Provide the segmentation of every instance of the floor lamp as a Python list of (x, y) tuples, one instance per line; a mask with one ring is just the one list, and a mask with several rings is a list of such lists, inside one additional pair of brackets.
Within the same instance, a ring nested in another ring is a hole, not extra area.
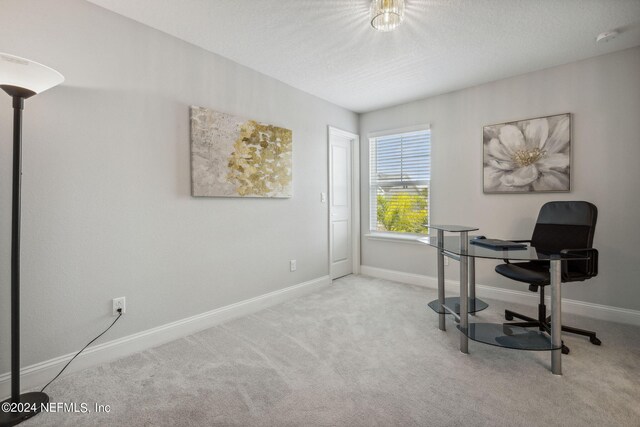
[[(11, 397), (3, 402), (0, 411), (0, 427), (13, 426), (37, 414), (41, 410), (41, 405), (49, 402), (48, 396), (42, 392), (20, 393), (20, 249), (21, 161), (22, 129), (22, 111), (24, 107), (24, 100), (34, 95), (38, 94), (63, 82), (64, 78), (60, 73), (39, 63), (12, 55), (0, 53), (0, 88), (12, 97), (14, 114), (13, 121), (13, 176), (11, 254)], [(9, 411), (6, 410), (5, 402), (9, 403)]]

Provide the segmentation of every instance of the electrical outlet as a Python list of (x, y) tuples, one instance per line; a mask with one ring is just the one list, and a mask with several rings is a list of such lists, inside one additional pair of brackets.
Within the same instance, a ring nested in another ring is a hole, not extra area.
[(296, 271), (297, 267), (297, 261), (295, 260), (290, 260), (290, 271), (292, 272)]
[(120, 308), (123, 315), (126, 311), (126, 302), (125, 297), (122, 297), (118, 298), (114, 298), (112, 301), (112, 315), (115, 316), (119, 315), (118, 310)]
[(321, 192), (321, 203), (326, 203), (327, 198), (327, 194), (325, 192)]
[(449, 265), (449, 259), (448, 257), (444, 257), (444, 265), (447, 266)]

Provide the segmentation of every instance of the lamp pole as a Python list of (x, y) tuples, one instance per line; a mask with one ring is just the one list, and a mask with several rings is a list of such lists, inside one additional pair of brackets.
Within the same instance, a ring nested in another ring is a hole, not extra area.
[(13, 403), (19, 403), (20, 399), (20, 296), (20, 236), (21, 214), (21, 159), (22, 137), (22, 113), (24, 106), (24, 98), (17, 96), (13, 96), (14, 117), (13, 122), (13, 168), (12, 213), (11, 254), (11, 344), (12, 348), (11, 361), (12, 383), (11, 387), (12, 393), (11, 398)]
[(0, 427), (6, 427), (15, 425), (39, 413), (42, 409), (42, 405), (49, 402), (49, 396), (42, 392), (32, 392), (21, 394), (20, 390), (20, 242), (21, 220), (21, 181), (22, 115), (24, 107), (24, 100), (29, 97), (35, 95), (35, 92), (17, 86), (1, 85), (2, 89), (12, 97), (14, 114), (13, 121), (13, 171), (12, 194), (12, 221), (11, 244), (11, 397), (4, 402), (10, 402), (9, 411), (3, 407), (0, 413)]

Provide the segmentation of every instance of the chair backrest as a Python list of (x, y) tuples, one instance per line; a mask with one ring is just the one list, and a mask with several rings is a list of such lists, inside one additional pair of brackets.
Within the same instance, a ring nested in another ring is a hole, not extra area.
[[(597, 207), (591, 203), (584, 201), (556, 201), (544, 204), (540, 210), (532, 238), (532, 245), (539, 249), (554, 252), (564, 249), (575, 249), (592, 248), (597, 216)], [(567, 263), (567, 273), (571, 275), (589, 274), (589, 269), (587, 261), (572, 261)]]

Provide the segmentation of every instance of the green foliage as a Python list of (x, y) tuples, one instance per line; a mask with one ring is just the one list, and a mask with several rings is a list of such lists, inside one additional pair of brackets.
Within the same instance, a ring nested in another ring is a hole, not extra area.
[(390, 195), (377, 194), (377, 212), (378, 228), (384, 228), (380, 231), (400, 232), (424, 234), (428, 234), (428, 228), (426, 225), (428, 221), (428, 208), (427, 204), (428, 196), (428, 189), (421, 189), (418, 194), (412, 194), (408, 192), (395, 193)]

